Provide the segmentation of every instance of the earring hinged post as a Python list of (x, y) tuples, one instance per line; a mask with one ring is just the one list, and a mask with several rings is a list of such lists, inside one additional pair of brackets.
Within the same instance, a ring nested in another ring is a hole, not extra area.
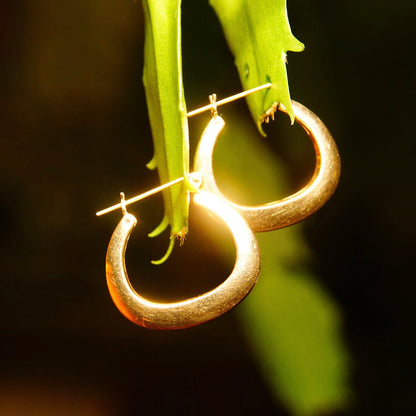
[(96, 213), (96, 216), (100, 216), (121, 208), (123, 209), (128, 205), (146, 198), (174, 185), (183, 181), (185, 177), (181, 177), (177, 179), (152, 189), (137, 196), (131, 198), (120, 203), (107, 208), (100, 211)]
[[(210, 97), (210, 104), (207, 105), (194, 110), (187, 113), (187, 116), (190, 117), (201, 113), (205, 111), (211, 110), (215, 114), (218, 106), (223, 105), (247, 96), (253, 93), (272, 87), (272, 83), (267, 83), (260, 86), (247, 90), (226, 98), (216, 102), (216, 95), (212, 94)], [(121, 208), (124, 210), (126, 206), (155, 194), (184, 180), (184, 178), (182, 177), (175, 180), (155, 188), (130, 199), (126, 200), (122, 200), (122, 202), (102, 210), (96, 213), (96, 216), (100, 216)]]
[[(261, 90), (269, 88), (272, 86), (272, 83), (269, 83), (262, 85), (249, 90), (244, 91), (242, 92), (226, 98), (215, 102), (216, 107), (239, 99), (244, 97)], [(187, 116), (190, 117), (212, 109), (213, 107), (211, 103), (207, 105), (191, 111), (187, 113)]]

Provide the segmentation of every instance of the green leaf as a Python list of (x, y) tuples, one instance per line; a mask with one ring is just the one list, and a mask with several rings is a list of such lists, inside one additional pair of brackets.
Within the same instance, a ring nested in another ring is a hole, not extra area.
[(223, 28), (229, 46), (235, 58), (235, 61), (244, 90), (249, 89), (271, 82), (273, 86), (266, 91), (249, 96), (247, 100), (250, 111), (261, 133), (265, 135), (262, 129), (261, 124), (273, 117), (279, 103), (283, 104), (287, 110), (293, 124), (294, 118), (291, 104), (286, 71), (287, 51), (302, 51), (305, 46), (292, 35), (288, 20), (286, 8), (286, 0), (210, 0)]
[[(149, 168), (157, 168), (161, 184), (189, 175), (189, 145), (187, 116), (182, 77), (181, 38), (181, 0), (143, 0), (145, 23), (144, 69), (143, 79), (154, 146), (154, 157), (148, 165)], [(187, 191), (187, 181), (163, 191), (165, 210), (165, 216), (157, 230), (152, 236), (159, 234), (170, 224), (171, 236), (177, 236), (183, 239), (187, 232), (188, 226), (189, 199)]]
[[(301, 233), (301, 224), (272, 232), (257, 234), (262, 258), (261, 270), (258, 282), (251, 293), (238, 308), (242, 326), (252, 347), (259, 366), (274, 395), (280, 399), (294, 415), (307, 416), (326, 414), (344, 407), (349, 398), (348, 373), (348, 356), (342, 340), (340, 313), (335, 303), (320, 285), (317, 278), (306, 269), (305, 261), (312, 255), (307, 248)], [(281, 197), (287, 196), (286, 176), (279, 159), (268, 150), (265, 143), (256, 139), (250, 130), (250, 126), (244, 118), (228, 123), (232, 126), (225, 129), (216, 148), (214, 164), (217, 181), (224, 194), (240, 203), (246, 201), (265, 203), (270, 200), (270, 196)]]
[[(339, 335), (340, 318), (336, 305), (319, 286), (313, 276), (305, 271), (300, 271), (280, 264), (269, 254), (265, 254), (265, 249), (270, 246), (270, 242), (263, 243), (263, 235), (259, 239), (262, 252), (262, 272), (260, 280), (254, 291), (241, 308), (241, 318), (255, 350), (260, 368), (269, 384), (279, 398), (292, 410), (293, 414), (301, 416), (326, 414), (344, 407), (349, 395), (347, 386), (346, 353)], [(277, 244), (279, 239), (275, 238), (273, 244)]]

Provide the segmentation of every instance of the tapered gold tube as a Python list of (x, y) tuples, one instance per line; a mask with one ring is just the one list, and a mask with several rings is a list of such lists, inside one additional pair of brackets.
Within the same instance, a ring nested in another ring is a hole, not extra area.
[(179, 329), (193, 326), (215, 318), (226, 312), (239, 303), (250, 291), (257, 280), (260, 268), (260, 259), (257, 241), (253, 233), (244, 220), (234, 209), (217, 196), (200, 190), (194, 197), (196, 203), (206, 208), (209, 213), (224, 222), (230, 231), (234, 240), (236, 248), (236, 255), (235, 266), (229, 277), (221, 284), (212, 290), (199, 296), (178, 302), (168, 303), (153, 302), (140, 295), (132, 286), (129, 280), (125, 264), (125, 253), (129, 237), (137, 222), (134, 216), (126, 213), (116, 228), (112, 236), (108, 247), (106, 259), (106, 269), (107, 283), (112, 299), (123, 315), (133, 322), (144, 327), (156, 329)]
[[(312, 141), (316, 155), (316, 164), (313, 176), (305, 187), (289, 197), (262, 205), (254, 206), (245, 206), (236, 204), (228, 200), (219, 190), (215, 180), (212, 162), (214, 148), (218, 137), (225, 124), (224, 120), (218, 115), (213, 116), (203, 133), (196, 152), (194, 162), (194, 170), (200, 172), (203, 177), (203, 185), (205, 190), (215, 193), (223, 198), (243, 216), (253, 231), (258, 232), (274, 230), (296, 223), (308, 217), (324, 205), (336, 189), (340, 175), (340, 159), (337, 147), (330, 133), (322, 121), (311, 111), (301, 104), (292, 100), (292, 105), (296, 120), (304, 129)], [(286, 111), (282, 107), (280, 111)]]

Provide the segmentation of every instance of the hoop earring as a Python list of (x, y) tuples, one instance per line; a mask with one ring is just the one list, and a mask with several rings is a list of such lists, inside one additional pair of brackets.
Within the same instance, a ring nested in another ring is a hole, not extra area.
[[(316, 165), (314, 173), (308, 184), (298, 192), (286, 198), (263, 205), (253, 206), (243, 206), (228, 201), (218, 188), (214, 177), (212, 161), (213, 152), (218, 136), (225, 124), (224, 120), (215, 113), (202, 134), (194, 159), (194, 170), (201, 173), (204, 180), (203, 185), (205, 190), (220, 196), (240, 213), (254, 232), (260, 232), (278, 229), (294, 224), (308, 217), (324, 205), (336, 189), (340, 175), (340, 159), (336, 145), (330, 133), (322, 121), (311, 111), (299, 103), (292, 100), (292, 104), (296, 121), (301, 125), (311, 138), (316, 154)], [(279, 107), (280, 110), (286, 112), (284, 108)]]
[(222, 199), (203, 190), (193, 196), (196, 203), (206, 208), (208, 212), (224, 222), (229, 229), (236, 245), (236, 259), (234, 269), (228, 278), (221, 284), (212, 290), (199, 296), (178, 302), (168, 303), (161, 303), (150, 301), (139, 295), (130, 284), (125, 265), (125, 253), (129, 237), (137, 221), (135, 217), (125, 211), (122, 219), (117, 226), (112, 236), (108, 247), (106, 259), (106, 269), (107, 283), (112, 299), (123, 315), (133, 322), (144, 327), (156, 329), (178, 329), (190, 327), (213, 319), (226, 312), (239, 303), (250, 291), (257, 280), (260, 268), (260, 259), (258, 246), (255, 236), (242, 217)]

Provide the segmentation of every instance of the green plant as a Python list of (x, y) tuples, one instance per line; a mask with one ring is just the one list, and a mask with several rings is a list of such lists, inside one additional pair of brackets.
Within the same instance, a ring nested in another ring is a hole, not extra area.
[[(296, 415), (314, 415), (340, 408), (346, 403), (348, 397), (347, 374), (347, 356), (341, 340), (339, 313), (336, 306), (319, 286), (311, 274), (302, 266), (307, 251), (300, 232), (300, 226), (261, 235), (259, 239), (262, 251), (262, 269), (259, 284), (240, 309), (243, 325), (257, 352), (257, 360), (273, 390)], [(145, 57), (144, 82), (154, 143), (155, 155), (148, 167), (158, 169), (161, 184), (189, 175), (189, 152), (188, 129), (182, 75), (181, 48), (181, 0), (143, 0), (145, 15)], [(303, 45), (291, 34), (286, 11), (286, 0), (210, 0), (218, 16), (236, 63), (243, 87), (248, 89), (271, 81), (272, 88), (247, 98), (248, 106), (259, 131), (263, 134), (262, 123), (273, 117), (279, 103), (285, 106), (293, 122), (286, 70), (286, 51), (302, 51)], [(232, 158), (232, 140), (222, 140), (224, 144), (219, 152), (225, 176), (234, 169), (244, 173), (244, 166), (251, 165), (250, 171), (242, 180), (241, 189), (250, 189), (250, 182), (265, 198), (275, 189), (285, 190), (284, 172), (276, 159), (251, 134), (244, 121), (239, 123), (242, 129), (238, 130), (240, 158)], [(172, 250), (176, 236), (183, 241), (188, 227), (188, 191), (193, 190), (190, 182), (186, 180), (182, 183), (164, 191), (165, 214), (160, 226), (150, 234), (154, 237), (170, 226), (171, 239), (167, 253), (159, 262), (165, 261)], [(254, 154), (256, 158), (244, 159)]]

